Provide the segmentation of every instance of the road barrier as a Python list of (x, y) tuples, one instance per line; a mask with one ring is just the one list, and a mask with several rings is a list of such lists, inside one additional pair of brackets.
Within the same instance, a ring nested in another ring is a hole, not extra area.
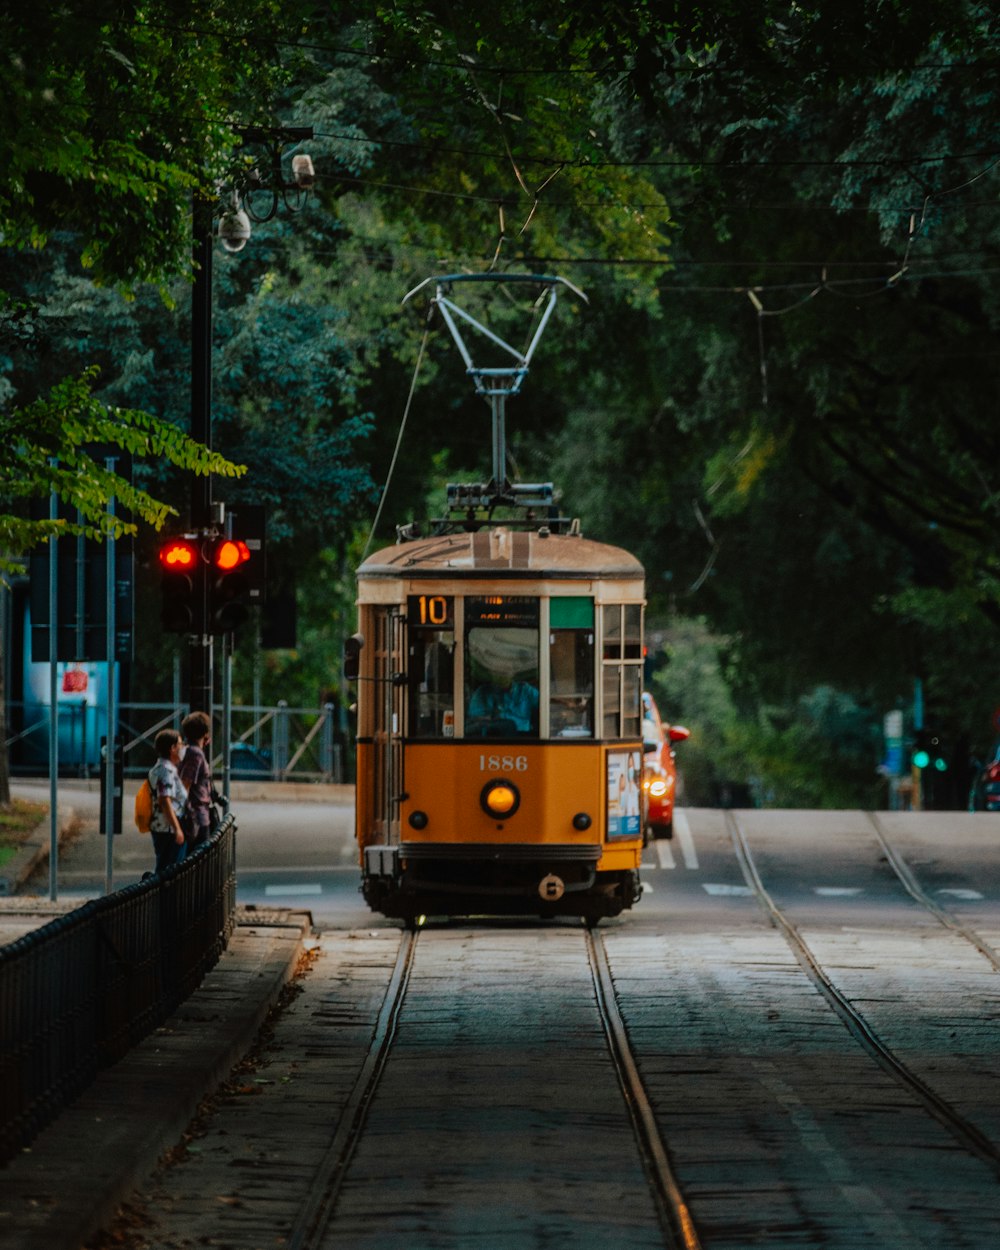
[[(230, 750), (232, 777), (257, 780), (341, 783), (352, 778), (351, 739), (346, 710), (331, 703), (318, 708), (293, 707), (281, 701), (274, 706), (236, 705), (231, 709)], [(118, 707), (125, 776), (143, 776), (155, 761), (154, 739), (160, 728), (179, 728), (188, 708), (180, 703), (120, 703)], [(88, 777), (100, 770), (102, 741), (98, 709), (83, 698), (62, 698), (57, 707), (60, 773)], [(14, 731), (6, 741), (13, 775), (36, 775), (48, 772), (49, 706), (9, 701), (8, 724)], [(221, 757), (217, 755), (213, 763), (214, 773), (220, 773)], [(212, 746), (217, 749), (221, 738), (216, 731)]]
[(100, 1069), (114, 1063), (168, 1017), (192, 993), (226, 948), (236, 922), (235, 821), (230, 813), (208, 843), (180, 864), (146, 881), (91, 901), (0, 949), (0, 1164), (5, 1163), (92, 1081)]

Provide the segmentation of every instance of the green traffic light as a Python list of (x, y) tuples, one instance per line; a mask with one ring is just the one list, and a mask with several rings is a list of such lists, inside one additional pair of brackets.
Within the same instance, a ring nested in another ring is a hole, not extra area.
[(923, 769), (929, 764), (930, 760), (929, 753), (925, 750), (921, 749), (914, 751), (912, 758), (913, 765), (918, 768)]

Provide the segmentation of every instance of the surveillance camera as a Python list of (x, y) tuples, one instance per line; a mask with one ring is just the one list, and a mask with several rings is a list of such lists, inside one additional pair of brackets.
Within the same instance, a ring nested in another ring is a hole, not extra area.
[(291, 165), (293, 178), (298, 187), (302, 189), (309, 189), (315, 184), (315, 173), (311, 157), (306, 154), (297, 154), (292, 157)]
[(218, 236), (225, 250), (231, 253), (237, 253), (244, 248), (251, 235), (251, 224), (247, 213), (234, 201), (233, 206), (225, 211), (220, 218), (218, 229)]

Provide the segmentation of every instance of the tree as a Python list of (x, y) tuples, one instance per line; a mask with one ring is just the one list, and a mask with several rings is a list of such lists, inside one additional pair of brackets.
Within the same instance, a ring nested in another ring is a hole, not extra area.
[[(111, 445), (138, 456), (163, 457), (179, 467), (195, 473), (237, 476), (245, 470), (190, 439), (174, 426), (137, 411), (107, 408), (90, 394), (95, 371), (90, 369), (81, 378), (62, 381), (45, 397), (5, 415), (0, 426), (0, 494), (9, 505), (54, 494), (80, 512), (80, 523), (63, 519), (32, 521), (14, 512), (0, 513), (0, 577), (20, 567), (18, 558), (44, 539), (80, 533), (99, 538), (135, 534), (137, 523), (108, 510), (112, 499), (131, 515), (157, 528), (176, 510), (101, 465), (87, 452), (87, 444)], [(6, 748), (0, 751), (0, 806), (9, 805), (10, 799)], [(6, 739), (5, 703), (0, 662), (0, 743)]]
[[(231, 126), (234, 102), (245, 101), (246, 121), (265, 120), (281, 72), (275, 41), (289, 10), (268, 0), (254, 0), (220, 24), (211, 3), (189, 5), (180, 24), (173, 7), (156, 2), (40, 7), (17, 0), (0, 14), (0, 148), (6, 175), (0, 194), (0, 244), (8, 256), (20, 250), (43, 250), (57, 234), (68, 232), (82, 264), (101, 282), (125, 285), (191, 272), (191, 196), (210, 190), (226, 171), (236, 139)], [(87, 368), (76, 377), (57, 382), (46, 396), (22, 392), (16, 409), (10, 380), (4, 385), (0, 471), (6, 502), (54, 492), (80, 509), (87, 533), (129, 532), (135, 524), (110, 518), (105, 507), (112, 495), (140, 519), (158, 526), (170, 509), (150, 495), (109, 474), (85, 453), (86, 443), (102, 440), (139, 454), (152, 453), (195, 472), (237, 472), (227, 459), (204, 452), (173, 428), (143, 413), (103, 406), (90, 393), (95, 374)], [(0, 344), (21, 344), (38, 330), (40, 303), (12, 296), (5, 281), (0, 282)], [(0, 517), (0, 556), (5, 569), (30, 546), (54, 532), (48, 522), (34, 523), (14, 510)], [(9, 801), (5, 750), (0, 750), (0, 804)], [(0, 743), (6, 737), (0, 710)]]

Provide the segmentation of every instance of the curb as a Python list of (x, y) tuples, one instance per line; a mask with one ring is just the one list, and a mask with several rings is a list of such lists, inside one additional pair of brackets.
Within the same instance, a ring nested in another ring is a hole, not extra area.
[[(48, 862), (51, 848), (51, 825), (47, 817), (21, 845), (0, 873), (0, 897), (15, 896), (24, 884), (39, 867)], [(61, 847), (78, 816), (74, 808), (60, 806), (59, 846)]]

